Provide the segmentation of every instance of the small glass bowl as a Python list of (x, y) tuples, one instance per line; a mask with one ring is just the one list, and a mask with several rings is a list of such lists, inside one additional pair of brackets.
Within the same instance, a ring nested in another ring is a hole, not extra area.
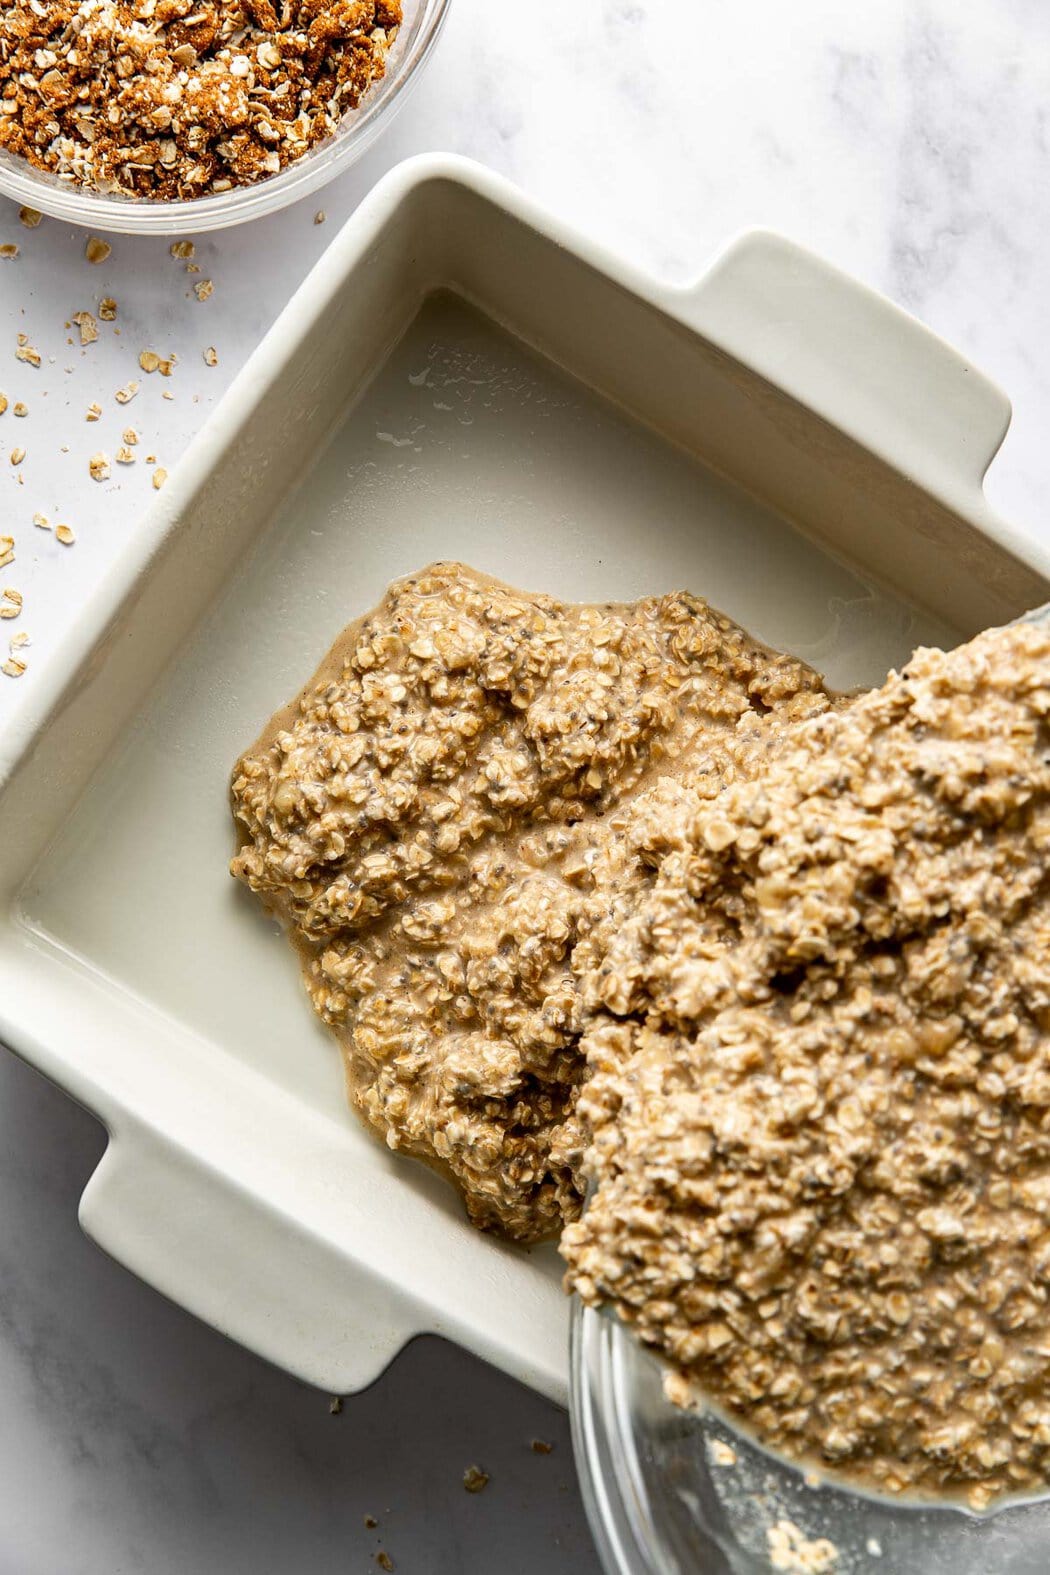
[(684, 1412), (664, 1397), (662, 1365), (613, 1317), (597, 1313), (574, 1299), (572, 1316), (571, 1395), (574, 1447), (588, 1517), (607, 1575), (770, 1575), (774, 1571), (812, 1570), (817, 1575), (1045, 1575), (1050, 1568), (1050, 1501), (1045, 1497), (1014, 1502), (983, 1516), (953, 1504), (888, 1500), (809, 1476), (762, 1448), (714, 1412)]
[(387, 57), (385, 77), (366, 94), (360, 106), (346, 116), (334, 135), (280, 173), (257, 183), (190, 200), (162, 201), (96, 192), (34, 168), (26, 160), (0, 150), (0, 191), (21, 204), (73, 223), (105, 231), (145, 235), (200, 233), (225, 228), (273, 213), (321, 188), (357, 161), (405, 101), (409, 87), (428, 58), (445, 19), (450, 0), (405, 0), (403, 22)]

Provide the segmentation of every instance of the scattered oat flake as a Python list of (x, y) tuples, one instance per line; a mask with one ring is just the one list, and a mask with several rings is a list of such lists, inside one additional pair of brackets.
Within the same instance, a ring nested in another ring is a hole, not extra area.
[(85, 249), (85, 255), (89, 263), (97, 265), (105, 262), (110, 256), (112, 252), (111, 245), (99, 238), (93, 236), (88, 239)]
[(12, 656), (5, 660), (0, 668), (5, 675), (12, 678), (17, 678), (23, 675), (26, 670), (26, 664), (19, 658)]
[(72, 528), (67, 524), (58, 524), (55, 528), (55, 535), (57, 540), (62, 544), (66, 546), (72, 545), (76, 539)]
[(99, 337), (98, 324), (93, 314), (87, 311), (78, 311), (73, 314), (72, 320), (79, 330), (81, 346), (85, 346), (97, 341)]
[(32, 523), (35, 527), (47, 530), (51, 528), (49, 519), (42, 513), (39, 512), (33, 515)]
[(476, 1465), (469, 1465), (463, 1473), (463, 1486), (468, 1493), (477, 1494), (484, 1490), (490, 1480), (489, 1475)]
[(93, 402), (87, 409), (86, 414), (86, 420), (89, 422), (97, 422), (102, 416), (102, 408), (97, 402)]
[(321, 225), (325, 223), (327, 216), (325, 210), (322, 209), (317, 212), (314, 217), (314, 221), (315, 225)]
[(8, 398), (0, 392), (0, 415), (6, 412), (8, 405)]
[(37, 227), (40, 223), (42, 219), (42, 215), (39, 211), (27, 206), (22, 206), (19, 212), (19, 218), (24, 227), (32, 229)]
[(838, 1548), (828, 1538), (809, 1539), (794, 1522), (784, 1519), (766, 1529), (770, 1563), (773, 1569), (789, 1575), (822, 1575), (833, 1570), (838, 1561)]
[(173, 355), (168, 358), (162, 358), (159, 362), (159, 370), (162, 377), (170, 377), (177, 362), (177, 357)]
[(394, 1571), (395, 1565), (389, 1554), (382, 1550), (375, 1555), (375, 1560), (378, 1566), (383, 1570), (387, 1572)]
[(158, 370), (161, 364), (161, 357), (153, 350), (146, 349), (141, 352), (139, 356), (139, 364), (142, 370), (148, 374), (152, 374)]
[(129, 465), (134, 463), (136, 459), (135, 455), (129, 447), (122, 446), (116, 450), (115, 458), (117, 463), (123, 465)]
[(173, 242), (170, 248), (170, 253), (172, 257), (180, 260), (189, 260), (193, 258), (195, 254), (195, 244), (191, 241), (183, 240)]
[(17, 244), (11, 243), (0, 244), (0, 259), (14, 259), (18, 257), (19, 253), (19, 248)]
[(136, 429), (130, 427), (125, 429), (122, 435), (122, 439), (125, 444), (133, 446), (137, 445), (139, 441), (139, 436)]
[(711, 1457), (715, 1464), (726, 1467), (735, 1465), (737, 1461), (737, 1454), (730, 1445), (719, 1439), (713, 1439), (710, 1445), (710, 1451)]
[(99, 306), (99, 319), (103, 321), (110, 322), (114, 321), (117, 316), (117, 302), (112, 298), (107, 298), (100, 299)]
[(165, 484), (168, 478), (168, 473), (165, 468), (161, 467), (154, 471), (152, 479), (152, 485), (155, 490), (160, 490)]
[(338, 1415), (342, 1413), (343, 1407), (343, 1401), (342, 1397), (337, 1395), (330, 1398), (329, 1405), (329, 1414), (334, 1415)]
[(542, 1455), (549, 1455), (553, 1450), (553, 1445), (549, 1442), (536, 1438), (531, 1441), (531, 1448), (533, 1452)]
[(89, 471), (93, 480), (100, 482), (107, 480), (112, 472), (109, 457), (103, 452), (98, 452), (89, 459)]
[(189, 274), (200, 274), (200, 266), (193, 262), (189, 262), (186, 267), (186, 272)]
[(203, 353), (203, 358), (206, 365), (210, 367), (215, 367), (218, 363), (218, 355), (214, 346), (208, 346)]
[(131, 381), (122, 388), (117, 390), (115, 396), (118, 403), (125, 405), (133, 400), (139, 391), (139, 385), (137, 381)]
[(364, 1517), (364, 1524), (367, 1529), (375, 1529), (378, 1525), (378, 1520), (370, 1514), (366, 1514)]
[(23, 602), (22, 593), (12, 588), (5, 588), (0, 594), (0, 619), (12, 619), (17, 617), (22, 610)]
[(16, 446), (11, 450), (9, 458), (11, 466), (17, 466), (21, 464), (26, 456), (26, 449), (20, 446)]
[(29, 342), (27, 336), (19, 333), (15, 354), (17, 359), (34, 367), (39, 368), (41, 364), (41, 354)]
[(199, 301), (203, 302), (210, 298), (214, 291), (214, 283), (209, 279), (203, 279), (196, 283), (193, 287), (194, 292)]
[(29, 636), (25, 631), (21, 631), (13, 635), (9, 643), (9, 650), (13, 653), (30, 645), (31, 641)]
[(14, 548), (15, 544), (13, 536), (7, 535), (0, 535), (0, 567), (5, 567), (14, 561)]
[(28, 414), (28, 406), (23, 402), (16, 402), (13, 408), (13, 415), (17, 418), (25, 418)]

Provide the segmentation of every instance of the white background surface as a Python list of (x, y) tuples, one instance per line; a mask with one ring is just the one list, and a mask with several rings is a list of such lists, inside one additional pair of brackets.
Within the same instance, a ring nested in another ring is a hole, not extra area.
[[(0, 391), (29, 404), (28, 418), (0, 417), (0, 532), (16, 536), (16, 562), (0, 575), (26, 598), (21, 619), (0, 624), (0, 639), (23, 628), (32, 638), (23, 679), (0, 678), (0, 727), (11, 717), (109, 563), (144, 525), (154, 453), (169, 470), (244, 359), (362, 194), (400, 157), (434, 148), (465, 153), (500, 170), (558, 213), (658, 275), (688, 281), (742, 227), (767, 224), (816, 249), (912, 310), (1002, 383), (1016, 405), (1014, 427), (988, 481), (993, 503), (1019, 527), (1047, 538), (1050, 276), (1050, 11), (1037, 0), (892, 0), (864, 9), (824, 0), (790, 8), (775, 0), (726, 7), (706, 0), (585, 0), (574, 9), (458, 0), (426, 76), (400, 118), (356, 171), (309, 204), (242, 231), (200, 239), (195, 277), (168, 255), (167, 242), (113, 238), (113, 258), (99, 268), (84, 261), (84, 235), (47, 220), (32, 232), (0, 201), (0, 239), (21, 245), (19, 259), (0, 263)], [(202, 1572), (367, 1571), (382, 1544), (404, 1575), (584, 1575), (595, 1569), (575, 1494), (565, 1421), (542, 1402), (435, 1342), (417, 1343), (374, 1391), (330, 1419), (325, 1403), (195, 1324), (102, 1258), (75, 1230), (75, 1201), (105, 1141), (93, 1121), (7, 1057), (0, 1076), (0, 1575)], [(84, 351), (64, 324), (107, 294), (119, 301), (119, 321)], [(100, 448), (113, 456), (126, 424), (141, 432), (137, 464), (96, 485), (86, 463)], [(171, 380), (141, 375), (136, 356), (145, 347), (180, 358)], [(68, 550), (30, 523), (36, 510), (73, 525), (78, 543)], [(484, 1495), (464, 1495), (459, 1474), (476, 1458), (493, 1473)], [(39, 371), (14, 360), (19, 331), (45, 356)], [(143, 392), (123, 410), (112, 393), (133, 376)], [(549, 1458), (528, 1449), (537, 1434), (557, 1442)], [(216, 288), (203, 304), (190, 287), (207, 277)], [(83, 419), (93, 399), (106, 411), (97, 425)], [(17, 470), (7, 460), (14, 444), (28, 451)], [(363, 1514), (380, 1516), (380, 1533), (365, 1532)], [(206, 346), (217, 347), (219, 367), (204, 366)]]

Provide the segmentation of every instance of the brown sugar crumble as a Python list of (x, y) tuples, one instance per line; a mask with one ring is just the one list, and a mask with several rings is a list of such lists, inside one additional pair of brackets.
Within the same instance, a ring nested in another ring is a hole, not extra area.
[(16, 0), (0, 9), (0, 146), (72, 184), (164, 200), (193, 198), (253, 183), (278, 172), (332, 134), (382, 75), (402, 18), (399, 0), (102, 0)]

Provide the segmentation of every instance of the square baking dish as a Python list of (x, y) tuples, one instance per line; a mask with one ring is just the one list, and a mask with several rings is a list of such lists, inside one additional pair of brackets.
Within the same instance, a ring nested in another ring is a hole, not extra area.
[(338, 1048), (312, 1016), (290, 947), (229, 875), (228, 771), (266, 718), (306, 680), (342, 625), (375, 602), (390, 579), (438, 558), (459, 558), (515, 584), (575, 599), (625, 598), (683, 587), (705, 596), (765, 640), (809, 658), (840, 685), (875, 683), (918, 642), (952, 642), (1050, 596), (1050, 563), (993, 518), (981, 482), (1010, 420), (1006, 399), (950, 349), (889, 304), (776, 235), (745, 235), (689, 290), (657, 285), (555, 223), (499, 178), (460, 160), (430, 156), (395, 169), (358, 210), (253, 356), (161, 495), (139, 539), (80, 619), (0, 749), (0, 1035), (103, 1120), (111, 1142), (81, 1201), (84, 1229), (123, 1264), (220, 1329), (311, 1383), (341, 1393), (367, 1384), (415, 1332), (442, 1333), (559, 1400), (566, 1394), (566, 1310), (554, 1248), (525, 1251), (474, 1233), (450, 1187), (422, 1166), (387, 1153), (345, 1108)]

